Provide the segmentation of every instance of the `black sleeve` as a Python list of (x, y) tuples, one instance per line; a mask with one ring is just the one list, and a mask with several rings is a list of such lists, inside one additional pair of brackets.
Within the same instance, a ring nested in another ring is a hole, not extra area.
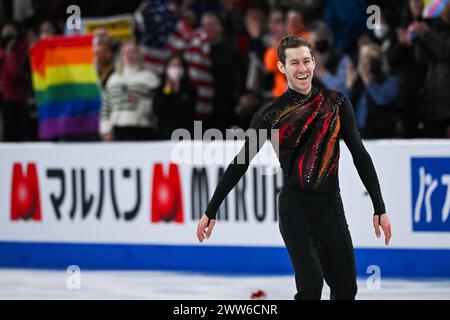
[(375, 215), (380, 215), (386, 212), (377, 175), (371, 158), (364, 146), (359, 132), (357, 128), (353, 107), (346, 96), (342, 105), (341, 116), (343, 138), (352, 156), (354, 164), (363, 183), (371, 198)]
[[(268, 129), (261, 120), (261, 112), (257, 112), (253, 117), (249, 128), (256, 130), (256, 139), (251, 139), (250, 136), (246, 136), (244, 145), (233, 161), (229, 164), (218, 184), (212, 197), (206, 209), (205, 214), (211, 219), (216, 219), (216, 214), (221, 204), (228, 194), (235, 186), (248, 169), (250, 163), (262, 147), (266, 140), (262, 141), (259, 132), (260, 129)], [(269, 131), (265, 137), (269, 138)]]

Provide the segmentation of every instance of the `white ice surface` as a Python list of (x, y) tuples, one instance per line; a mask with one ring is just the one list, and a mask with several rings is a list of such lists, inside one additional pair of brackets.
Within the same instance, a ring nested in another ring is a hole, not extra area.
[[(67, 284), (70, 275), (63, 271), (56, 271), (21, 269), (0, 269), (0, 299), (136, 299), (159, 300), (227, 300), (236, 299), (241, 300), (250, 299), (251, 294), (254, 290), (261, 289), (265, 291), (268, 299), (279, 300), (291, 300), (295, 292), (294, 276), (222, 276), (185, 273), (145, 271), (81, 271), (80, 278), (81, 289), (68, 289)], [(403, 279), (381, 279), (380, 288), (369, 289), (366, 279), (360, 278), (358, 282), (358, 292), (357, 299), (441, 299), (450, 300), (450, 279), (407, 280)], [(322, 299), (329, 299), (329, 288), (324, 284)]]

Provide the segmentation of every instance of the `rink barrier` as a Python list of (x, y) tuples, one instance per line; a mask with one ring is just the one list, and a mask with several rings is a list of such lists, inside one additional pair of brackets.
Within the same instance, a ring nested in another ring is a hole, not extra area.
[[(182, 145), (170, 142), (116, 143), (78, 143), (68, 144), (46, 143), (0, 144), (0, 267), (29, 268), (64, 268), (75, 263), (86, 269), (143, 269), (217, 273), (290, 274), (292, 270), (278, 227), (278, 197), (282, 178), (280, 170), (265, 170), (276, 162), (275, 154), (265, 154), (262, 149), (243, 178), (221, 206), (217, 225), (212, 238), (200, 245), (195, 236), (197, 223), (223, 171), (242, 143), (228, 141), (205, 144)], [(372, 203), (358, 175), (345, 144), (341, 142), (339, 177), (345, 214), (355, 249), (359, 274), (365, 274), (369, 266), (379, 266), (383, 275), (399, 277), (450, 277), (450, 140), (379, 140), (364, 142), (376, 168), (393, 233), (389, 247), (384, 246), (384, 239), (375, 237), (372, 222)], [(197, 156), (216, 154), (225, 151), (226, 159), (214, 164), (198, 161)], [(268, 155), (269, 162), (261, 160), (262, 155)], [(173, 150), (189, 152), (181, 156)]]

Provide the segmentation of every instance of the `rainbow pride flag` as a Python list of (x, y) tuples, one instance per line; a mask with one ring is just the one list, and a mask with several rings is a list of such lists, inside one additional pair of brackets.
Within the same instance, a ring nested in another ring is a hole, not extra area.
[(92, 46), (93, 39), (91, 35), (86, 36), (59, 36), (43, 39), (31, 48), (30, 53), (33, 86), (37, 102), (39, 122), (39, 138), (45, 140), (52, 139), (68, 135), (98, 132), (98, 127), (100, 107), (100, 92), (98, 76), (94, 67), (94, 58)]

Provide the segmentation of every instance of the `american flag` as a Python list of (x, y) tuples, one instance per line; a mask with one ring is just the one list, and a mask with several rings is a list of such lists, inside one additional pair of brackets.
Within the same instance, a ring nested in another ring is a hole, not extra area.
[(189, 75), (191, 79), (196, 86), (198, 92), (196, 110), (197, 114), (208, 115), (212, 113), (213, 100), (214, 96), (213, 78), (210, 69), (211, 65), (210, 52), (210, 45), (205, 32), (201, 29), (194, 32), (191, 40), (184, 51), (184, 57), (189, 66)]
[(137, 14), (137, 20), (140, 21), (143, 27), (143, 35), (141, 41), (141, 47), (147, 67), (155, 72), (161, 77), (165, 62), (169, 55), (174, 52), (182, 51), (189, 67), (189, 75), (192, 82), (196, 85), (198, 93), (196, 110), (197, 114), (210, 114), (212, 111), (212, 102), (214, 94), (213, 85), (213, 78), (210, 71), (211, 62), (209, 44), (205, 33), (201, 30), (193, 31), (189, 25), (179, 17), (178, 13), (168, 8), (166, 1), (162, 0), (152, 0)]

